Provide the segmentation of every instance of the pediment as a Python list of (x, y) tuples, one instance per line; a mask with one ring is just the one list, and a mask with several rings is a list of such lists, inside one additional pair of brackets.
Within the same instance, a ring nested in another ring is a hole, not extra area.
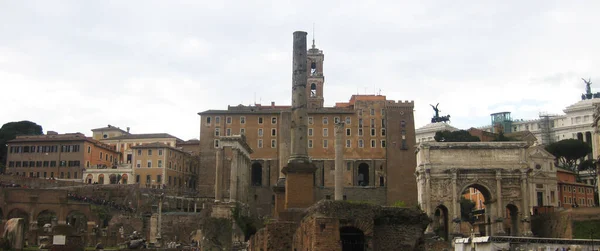
[(528, 152), (529, 152), (529, 157), (534, 158), (545, 158), (554, 159), (555, 157), (547, 151), (541, 146), (533, 146), (535, 147), (531, 147)]

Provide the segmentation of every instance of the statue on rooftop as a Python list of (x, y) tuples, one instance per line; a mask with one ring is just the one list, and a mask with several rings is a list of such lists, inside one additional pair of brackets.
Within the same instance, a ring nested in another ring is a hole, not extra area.
[(437, 103), (436, 106), (430, 105), (433, 109), (435, 112), (435, 114), (433, 118), (432, 116), (431, 123), (444, 122), (448, 122), (450, 119), (450, 115), (442, 116), (439, 115), (440, 111), (438, 107), (439, 105), (439, 103)]

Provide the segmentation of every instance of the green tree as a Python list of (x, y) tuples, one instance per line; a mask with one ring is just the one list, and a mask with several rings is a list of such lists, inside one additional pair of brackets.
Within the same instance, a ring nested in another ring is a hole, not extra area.
[(473, 214), (472, 211), (473, 211), (475, 207), (475, 203), (471, 200), (461, 197), (460, 203), (461, 215), (461, 220), (469, 222), (470, 224), (474, 224), (475, 220), (476, 222), (476, 218)]
[(478, 142), (480, 141), (479, 137), (475, 136), (473, 136), (467, 131), (465, 130), (453, 131), (444, 130), (446, 131), (439, 131), (435, 133), (434, 139), (438, 142)]
[[(592, 177), (597, 177), (598, 173), (598, 167), (597, 169), (598, 161), (598, 160), (593, 159), (589, 159), (587, 160), (581, 161), (578, 166), (577, 168), (577, 172), (586, 171), (590, 173)], [(591, 179), (591, 183), (594, 187), (595, 192), (597, 192), (597, 188), (596, 183), (597, 179)]]
[(18, 122), (10, 122), (3, 125), (0, 129), (0, 173), (4, 173), (4, 166), (6, 162), (7, 147), (6, 146), (7, 142), (16, 138), (17, 135), (42, 135), (43, 133), (42, 126), (36, 124), (36, 123), (28, 121), (20, 121)]
[(588, 154), (592, 152), (592, 148), (586, 143), (576, 139), (565, 139), (548, 145), (545, 149), (554, 156), (558, 162), (559, 166), (563, 167), (578, 173), (578, 169), (579, 165)]

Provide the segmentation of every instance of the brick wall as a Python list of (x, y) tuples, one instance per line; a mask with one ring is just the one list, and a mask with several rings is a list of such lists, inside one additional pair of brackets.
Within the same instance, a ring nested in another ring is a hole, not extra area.
[(267, 251), (274, 250), (272, 251), (287, 250), (293, 250), (292, 247), (294, 235), (297, 225), (297, 223), (293, 222), (274, 222), (268, 224), (263, 228), (258, 231), (249, 241), (249, 251)]
[[(386, 205), (386, 187), (354, 187), (344, 187), (344, 195), (346, 196), (346, 200), (350, 201), (359, 202), (366, 202), (378, 205)], [(329, 195), (330, 199), (334, 199), (334, 188), (328, 187), (315, 187), (315, 201), (326, 199)]]

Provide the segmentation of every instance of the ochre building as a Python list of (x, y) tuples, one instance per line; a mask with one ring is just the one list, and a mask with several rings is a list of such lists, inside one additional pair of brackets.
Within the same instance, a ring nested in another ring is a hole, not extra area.
[[(414, 174), (416, 163), (415, 154), (414, 102), (388, 100), (384, 95), (352, 95), (348, 102), (340, 102), (331, 107), (324, 107), (324, 76), (323, 71), (324, 53), (313, 45), (308, 51), (308, 82), (307, 86), (308, 106), (308, 151), (311, 159), (318, 169), (314, 174), (315, 200), (333, 198), (334, 174), (334, 148), (335, 138), (334, 127), (336, 123), (344, 123), (343, 139), (344, 179), (344, 197), (348, 200), (373, 202), (379, 204), (391, 204), (401, 201), (410, 205), (417, 204), (417, 190)], [(290, 153), (290, 140), (291, 106), (281, 106), (272, 102), (271, 105), (231, 106), (224, 110), (209, 110), (200, 112), (200, 144), (201, 168), (198, 187), (202, 196), (210, 197), (214, 195), (215, 173), (215, 152), (219, 146), (221, 137), (243, 134), (253, 151), (251, 155), (251, 192), (258, 207), (269, 207), (273, 205), (274, 197), (272, 188), (282, 176), (280, 169), (287, 164)], [(230, 170), (223, 170), (226, 178)], [(230, 161), (230, 156), (225, 156), (225, 162)]]
[(105, 144), (79, 133), (60, 134), (50, 131), (46, 135), (26, 136), (17, 136), (17, 138), (8, 142), (7, 173), (24, 176), (33, 177), (71, 179), (81, 179), (84, 169), (93, 167), (110, 168), (117, 164), (120, 154), (113, 146)]

